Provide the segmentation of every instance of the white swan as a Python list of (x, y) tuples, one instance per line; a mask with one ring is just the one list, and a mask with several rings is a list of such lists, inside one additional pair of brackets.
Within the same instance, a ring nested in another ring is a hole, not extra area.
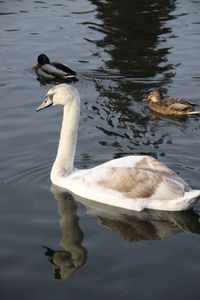
[(52, 183), (65, 189), (78, 196), (106, 204), (131, 210), (140, 211), (145, 208), (172, 211), (178, 211), (188, 209), (200, 195), (200, 190), (192, 190), (186, 182), (164, 164), (149, 156), (128, 156), (121, 158), (112, 160), (91, 169), (79, 170), (74, 169), (74, 159), (77, 139), (77, 135), (80, 111), (80, 100), (78, 92), (74, 87), (66, 84), (61, 84), (55, 86), (48, 91), (44, 101), (36, 110), (37, 111), (46, 108), (50, 106), (59, 104), (64, 106), (64, 114), (57, 155), (51, 171), (51, 179)]

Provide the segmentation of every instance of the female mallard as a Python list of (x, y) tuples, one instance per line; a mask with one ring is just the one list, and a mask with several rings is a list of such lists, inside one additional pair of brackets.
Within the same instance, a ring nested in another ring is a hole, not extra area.
[(38, 57), (38, 62), (35, 66), (36, 70), (36, 72), (39, 78), (43, 78), (49, 80), (58, 79), (62, 80), (71, 79), (76, 79), (76, 72), (67, 66), (58, 62), (50, 62), (49, 58), (44, 54), (40, 54)]
[(184, 115), (188, 115), (199, 114), (200, 112), (195, 110), (194, 107), (196, 105), (191, 102), (185, 101), (186, 100), (180, 98), (168, 97), (164, 98), (162, 94), (159, 90), (153, 90), (148, 94), (147, 98), (143, 99), (143, 101), (145, 101), (150, 100), (149, 105), (148, 105), (150, 109), (158, 113), (169, 115), (179, 115), (177, 116)]

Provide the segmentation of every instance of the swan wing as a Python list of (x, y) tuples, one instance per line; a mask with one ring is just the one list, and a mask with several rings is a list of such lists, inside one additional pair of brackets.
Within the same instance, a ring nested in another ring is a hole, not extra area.
[(165, 164), (150, 156), (146, 156), (138, 162), (135, 166), (135, 167), (144, 169), (155, 172), (155, 173), (168, 178), (176, 181), (184, 185), (185, 189), (185, 191), (187, 191), (191, 190), (191, 188), (188, 184), (187, 182), (186, 182), (180, 177), (172, 170), (165, 165)]
[(128, 156), (121, 158), (112, 160), (95, 168), (94, 169), (105, 166), (105, 167), (109, 166), (110, 167), (122, 167), (135, 168), (143, 170), (150, 171), (154, 174), (174, 180), (180, 183), (185, 187), (185, 191), (187, 191), (191, 190), (190, 186), (180, 177), (163, 163), (160, 162), (156, 159), (150, 156)]
[(67, 74), (76, 75), (76, 72), (69, 67), (69, 66), (62, 64), (58, 62), (52, 62), (51, 65), (53, 66), (57, 69), (61, 70)]
[(171, 199), (181, 198), (184, 194), (184, 186), (176, 181), (164, 176), (159, 175), (158, 173), (147, 170), (137, 168), (125, 167), (103, 167), (100, 173), (94, 174), (97, 172), (92, 172), (88, 174), (85, 178), (85, 182), (89, 184), (93, 181), (93, 186), (101, 187), (104, 191), (109, 190), (120, 193), (125, 198), (133, 199), (138, 198), (148, 198), (152, 200), (157, 199), (161, 200), (170, 198)]

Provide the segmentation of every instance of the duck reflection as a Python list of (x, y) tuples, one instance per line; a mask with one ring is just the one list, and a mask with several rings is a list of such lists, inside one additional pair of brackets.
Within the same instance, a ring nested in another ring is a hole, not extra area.
[(41, 83), (39, 84), (44, 86), (48, 84), (55, 85), (61, 84), (62, 83), (73, 84), (79, 81), (79, 79), (78, 78), (64, 79), (66, 80), (58, 79), (49, 79), (42, 77), (37, 77), (37, 80)]
[(48, 247), (44, 247), (46, 250), (45, 255), (48, 256), (50, 262), (54, 265), (55, 269), (55, 273), (54, 274), (56, 279), (62, 280), (66, 279), (72, 275), (78, 269), (86, 263), (87, 253), (84, 247), (81, 245), (83, 240), (83, 233), (79, 226), (79, 218), (76, 213), (77, 207), (73, 197), (69, 193), (57, 188), (56, 186), (52, 185), (51, 187), (51, 191), (58, 202), (58, 211), (61, 217), (60, 222), (60, 227), (63, 235), (60, 241), (60, 246), (65, 250), (61, 251), (52, 249)]

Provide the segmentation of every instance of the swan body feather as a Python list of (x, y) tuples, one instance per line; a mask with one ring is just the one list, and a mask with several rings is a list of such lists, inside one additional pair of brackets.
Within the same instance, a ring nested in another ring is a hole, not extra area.
[(190, 186), (181, 178), (164, 164), (152, 157), (144, 155), (140, 156), (128, 156), (112, 160), (90, 169), (79, 170), (75, 169), (73, 165), (75, 152), (80, 111), (80, 101), (78, 91), (73, 87), (66, 84), (60, 84), (50, 89), (48, 92), (44, 102), (36, 109), (38, 111), (52, 105), (60, 104), (64, 106), (64, 114), (57, 155), (51, 171), (51, 179), (52, 183), (67, 190), (77, 196), (106, 204), (131, 210), (140, 211), (146, 208), (171, 211), (178, 211), (190, 208), (200, 195), (200, 190), (192, 190)]

